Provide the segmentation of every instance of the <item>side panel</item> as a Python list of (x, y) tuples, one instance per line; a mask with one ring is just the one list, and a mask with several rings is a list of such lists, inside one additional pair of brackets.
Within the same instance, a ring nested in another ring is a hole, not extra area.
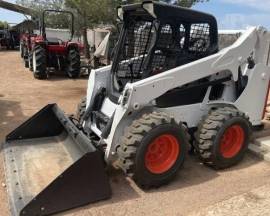
[[(223, 71), (228, 71), (232, 73), (232, 78), (231, 83), (238, 81), (238, 75), (240, 71), (240, 66), (242, 69), (242, 76), (248, 77), (248, 82), (244, 90), (236, 101), (230, 100), (231, 96), (223, 95), (222, 101), (216, 101), (225, 104), (232, 104), (240, 110), (248, 114), (253, 125), (260, 124), (262, 113), (264, 109), (265, 98), (267, 94), (270, 74), (270, 70), (268, 66), (269, 52), (269, 44), (270, 36), (265, 29), (260, 27), (258, 28), (251, 28), (245, 33), (231, 46), (223, 50), (216, 54), (177, 68), (165, 72), (131, 84), (127, 84), (126, 91), (130, 92), (129, 102), (124, 106), (129, 109), (139, 109), (155, 100), (156, 98), (170, 90), (207, 76), (212, 76)], [(252, 54), (255, 64), (254, 68), (248, 68), (248, 59)], [(169, 110), (176, 113), (176, 117), (182, 114), (177, 114), (176, 109), (181, 110), (185, 113), (186, 107), (176, 107)], [(186, 121), (191, 124), (195, 123), (194, 117), (187, 114), (184, 118), (185, 120), (189, 115), (190, 119)], [(232, 89), (226, 94), (231, 94), (234, 87), (232, 84), (228, 89)], [(190, 108), (196, 106), (192, 104)]]
[[(96, 94), (98, 93), (100, 88), (106, 88), (108, 76), (110, 75), (109, 71), (110, 73), (111, 66), (107, 66), (96, 70), (92, 70), (89, 77), (88, 84), (87, 92), (86, 105), (86, 110), (93, 106)], [(94, 126), (90, 120), (89, 120), (84, 123), (84, 128), (86, 128), (86, 130), (90, 130), (89, 129), (94, 127), (94, 131), (96, 131), (96, 133), (99, 137), (101, 135), (101, 131), (98, 131), (95, 125)]]
[(250, 120), (253, 125), (257, 125), (261, 124), (262, 116), (262, 115), (264, 111), (265, 99), (267, 95), (270, 76), (270, 68), (261, 64), (259, 64), (255, 66), (255, 67), (251, 72), (249, 76), (249, 80), (247, 86), (241, 95), (235, 103), (235, 105), (238, 109), (243, 111), (247, 113), (247, 114), (250, 118)]
[(92, 70), (90, 76), (89, 76), (87, 92), (87, 108), (92, 102), (93, 104), (93, 99), (95, 95), (100, 87), (105, 87), (106, 89), (107, 79), (109, 75), (110, 75), (111, 65), (95, 70)]
[(202, 116), (207, 113), (208, 107), (204, 107), (200, 104), (190, 104), (192, 105), (180, 106), (168, 108), (156, 109), (159, 111), (168, 113), (173, 115), (175, 118), (177, 122), (185, 122), (189, 128), (192, 127), (196, 127)]
[(131, 98), (129, 102), (129, 106), (132, 107), (135, 105), (143, 106), (147, 104), (152, 100), (162, 95), (168, 91), (174, 88), (179, 87), (191, 82), (214, 74), (223, 71), (231, 71), (234, 81), (238, 80), (238, 67), (246, 62), (247, 59), (254, 50), (255, 47), (258, 40), (257, 29), (255, 28), (250, 28), (244, 35), (240, 37), (238, 41), (230, 47), (221, 51), (216, 54), (193, 62), (173, 69), (137, 82), (130, 84), (126, 85), (126, 89), (132, 89)]

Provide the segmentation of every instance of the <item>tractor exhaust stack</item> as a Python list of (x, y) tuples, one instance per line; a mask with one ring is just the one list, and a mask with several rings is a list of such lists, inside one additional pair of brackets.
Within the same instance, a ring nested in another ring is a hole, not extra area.
[(91, 142), (72, 122), (54, 103), (46, 106), (32, 117), (8, 135), (4, 147), (4, 153), (6, 182), (9, 198), (9, 202), (12, 215), (28, 216), (41, 215), (48, 215), (59, 212), (90, 203), (109, 198), (111, 194), (111, 191), (108, 178), (105, 172), (102, 155)]

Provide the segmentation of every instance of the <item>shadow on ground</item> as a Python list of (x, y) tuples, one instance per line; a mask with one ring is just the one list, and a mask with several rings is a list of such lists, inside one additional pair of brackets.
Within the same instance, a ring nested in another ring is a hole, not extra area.
[(182, 169), (180, 169), (173, 181), (168, 184), (157, 189), (152, 189), (144, 192), (151, 193), (176, 190), (183, 188), (190, 187), (196, 185), (201, 184), (205, 182), (210, 181), (214, 179), (227, 172), (229, 173), (236, 170), (244, 169), (253, 165), (257, 163), (262, 160), (256, 158), (252, 155), (248, 153), (245, 157), (243, 161), (239, 163), (239, 164), (227, 169), (221, 170), (216, 170), (210, 167), (206, 166), (194, 155), (188, 155), (186, 159), (186, 161)]
[(179, 190), (197, 185), (203, 184), (205, 182), (211, 181), (227, 172), (229, 173), (235, 170), (240, 170), (252, 166), (261, 161), (261, 160), (248, 153), (244, 159), (241, 163), (231, 168), (220, 171), (215, 170), (202, 164), (196, 156), (192, 155), (188, 155), (185, 163), (183, 168), (179, 170), (177, 176), (168, 184), (161, 187), (148, 190), (142, 190), (138, 188), (134, 182), (130, 179), (125, 177), (121, 170), (111, 169), (109, 170), (110, 182), (112, 189), (112, 198), (106, 201), (102, 201), (95, 203), (63, 213), (57, 215), (64, 215), (68, 213), (68, 215), (72, 215), (78, 211), (78, 210), (84, 212), (92, 208), (95, 208), (115, 203), (124, 202), (128, 200), (137, 199), (144, 195), (142, 194), (151, 194), (160, 193)]
[[(122, 172), (122, 171), (113, 169), (115, 170), (110, 170), (110, 182), (112, 189), (112, 195), (111, 199), (101, 201), (87, 205), (67, 211), (57, 214), (58, 216), (71, 215), (79, 215), (81, 214), (77, 212), (79, 211), (83, 211), (82, 212), (86, 211), (90, 208), (94, 208), (112, 204), (117, 203), (125, 202), (126, 201), (140, 198), (140, 195), (135, 188), (131, 185), (131, 181), (129, 179), (125, 178)], [(91, 214), (82, 214), (85, 215), (93, 215)]]
[[(47, 80), (52, 81), (59, 81), (66, 80), (70, 79), (64, 71), (57, 71), (53, 70), (49, 72), (49, 76)], [(88, 79), (88, 75), (80, 75), (80, 77), (72, 79), (73, 80), (86, 80)]]
[(9, 53), (12, 52), (18, 52), (20, 50), (18, 49), (10, 50), (4, 49), (0, 49), (0, 53), (9, 52)]
[(21, 107), (20, 102), (15, 101), (1, 100), (1, 97), (3, 97), (3, 95), (0, 95), (0, 130), (1, 128), (0, 135), (0, 147), (1, 147), (6, 135), (16, 128), (25, 120), (26, 120), (27, 116), (24, 115)]

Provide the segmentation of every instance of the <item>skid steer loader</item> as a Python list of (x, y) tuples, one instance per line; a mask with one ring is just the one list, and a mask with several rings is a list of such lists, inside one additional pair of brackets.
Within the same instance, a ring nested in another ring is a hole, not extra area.
[(260, 125), (263, 118), (269, 83), (269, 58), (270, 34), (262, 27), (253, 27), (244, 32), (234, 44), (221, 50), (218, 49), (218, 35), (216, 19), (211, 15), (183, 8), (149, 1), (141, 3), (123, 6), (118, 9), (118, 16), (124, 22), (116, 48), (112, 65), (92, 71), (89, 78), (87, 96), (79, 105), (77, 117), (68, 116), (55, 104), (49, 104), (8, 135), (4, 147), (6, 178), (12, 215), (48, 215), (110, 197), (111, 193), (109, 182), (105, 170), (105, 165), (116, 164), (142, 188), (156, 187), (169, 182), (175, 175), (183, 164), (189, 144), (193, 145), (196, 152), (205, 164), (217, 169), (227, 168), (241, 161), (247, 149), (253, 127)]

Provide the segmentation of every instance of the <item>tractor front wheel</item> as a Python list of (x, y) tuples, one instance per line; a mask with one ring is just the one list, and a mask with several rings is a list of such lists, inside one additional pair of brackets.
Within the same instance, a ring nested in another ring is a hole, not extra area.
[(195, 145), (200, 157), (205, 164), (213, 167), (216, 169), (221, 169), (229, 167), (241, 161), (244, 155), (247, 150), (251, 135), (252, 131), (251, 129), (251, 125), (247, 116), (242, 112), (234, 108), (228, 107), (222, 107), (210, 111), (208, 115), (202, 120), (198, 127), (198, 130), (195, 135), (196, 141)]
[(37, 45), (34, 49), (32, 57), (33, 67), (33, 73), (35, 78), (38, 79), (45, 79), (47, 78), (46, 65), (46, 53), (45, 49), (41, 46)]
[(24, 49), (24, 55), (23, 59), (24, 59), (25, 68), (29, 68), (29, 53), (28, 49)]
[(66, 72), (69, 78), (78, 78), (80, 74), (80, 54), (78, 50), (79, 49), (70, 49), (68, 53), (67, 61), (67, 65)]
[(143, 188), (157, 187), (167, 183), (174, 177), (184, 161), (187, 149), (188, 141), (189, 136), (185, 128), (181, 123), (177, 124), (174, 118), (165, 113), (152, 112), (152, 113), (145, 114), (141, 117), (133, 122), (128, 128), (120, 144), (117, 148), (117, 153), (119, 157), (119, 165), (126, 174), (136, 181), (136, 183)]

